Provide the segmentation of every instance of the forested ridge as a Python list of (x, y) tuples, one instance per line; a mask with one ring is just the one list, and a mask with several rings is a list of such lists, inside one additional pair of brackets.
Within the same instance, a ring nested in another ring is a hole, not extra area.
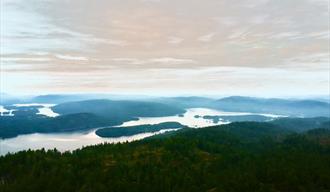
[(151, 138), (136, 142), (120, 144), (103, 144), (84, 148), (71, 152), (61, 153), (56, 150), (50, 150), (26, 151), (0, 157), (0, 191), (118, 191), (122, 192), (127, 191), (245, 191), (330, 191), (330, 133), (328, 123), (311, 130), (299, 133), (268, 123), (240, 122), (227, 125), (198, 129), (185, 128), (177, 132)]

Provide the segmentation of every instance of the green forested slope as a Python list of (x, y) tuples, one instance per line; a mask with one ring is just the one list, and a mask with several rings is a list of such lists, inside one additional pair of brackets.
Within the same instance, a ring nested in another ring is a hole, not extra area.
[(28, 151), (0, 157), (0, 191), (118, 191), (122, 192), (147, 191), (241, 191), (330, 191), (330, 155), (329, 134), (323, 134), (328, 129), (323, 127), (322, 137), (318, 137), (321, 131), (312, 131), (295, 134), (267, 123), (248, 123), (244, 122), (202, 129), (184, 129), (166, 137), (156, 137), (136, 142), (112, 145), (108, 144), (89, 147), (69, 153), (60, 153), (56, 151)]

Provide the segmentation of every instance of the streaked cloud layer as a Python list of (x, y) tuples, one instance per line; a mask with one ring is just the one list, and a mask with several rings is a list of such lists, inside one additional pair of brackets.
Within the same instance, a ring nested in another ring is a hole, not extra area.
[(26, 93), (71, 92), (164, 93), (217, 94), (278, 95), (329, 94), (329, 13), (327, 0), (292, 0), (288, 1), (268, 0), (148, 0), (133, 0), (129, 1), (113, 0), (92, 1), (88, 0), (1, 0), (1, 91)]

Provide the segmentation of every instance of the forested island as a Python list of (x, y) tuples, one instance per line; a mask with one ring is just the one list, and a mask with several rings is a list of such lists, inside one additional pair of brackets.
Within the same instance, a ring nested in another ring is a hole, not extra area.
[(175, 122), (166, 122), (157, 124), (151, 125), (152, 124), (143, 125), (131, 126), (123, 127), (110, 127), (98, 129), (95, 133), (99, 136), (102, 137), (112, 137), (131, 136), (136, 134), (145, 133), (152, 133), (168, 129), (178, 129), (184, 127), (182, 124)]

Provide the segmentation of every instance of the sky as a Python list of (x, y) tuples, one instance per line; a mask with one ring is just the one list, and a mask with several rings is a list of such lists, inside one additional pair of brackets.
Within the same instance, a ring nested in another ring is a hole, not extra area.
[(21, 94), (72, 93), (169, 94), (184, 94), (199, 95), (203, 94), (276, 96), (295, 95), (329, 95), (330, 74), (329, 35), (329, 0), (289, 0), (285, 1), (273, 0), (95, 0), (0, 0), (0, 38), (1, 92)]

